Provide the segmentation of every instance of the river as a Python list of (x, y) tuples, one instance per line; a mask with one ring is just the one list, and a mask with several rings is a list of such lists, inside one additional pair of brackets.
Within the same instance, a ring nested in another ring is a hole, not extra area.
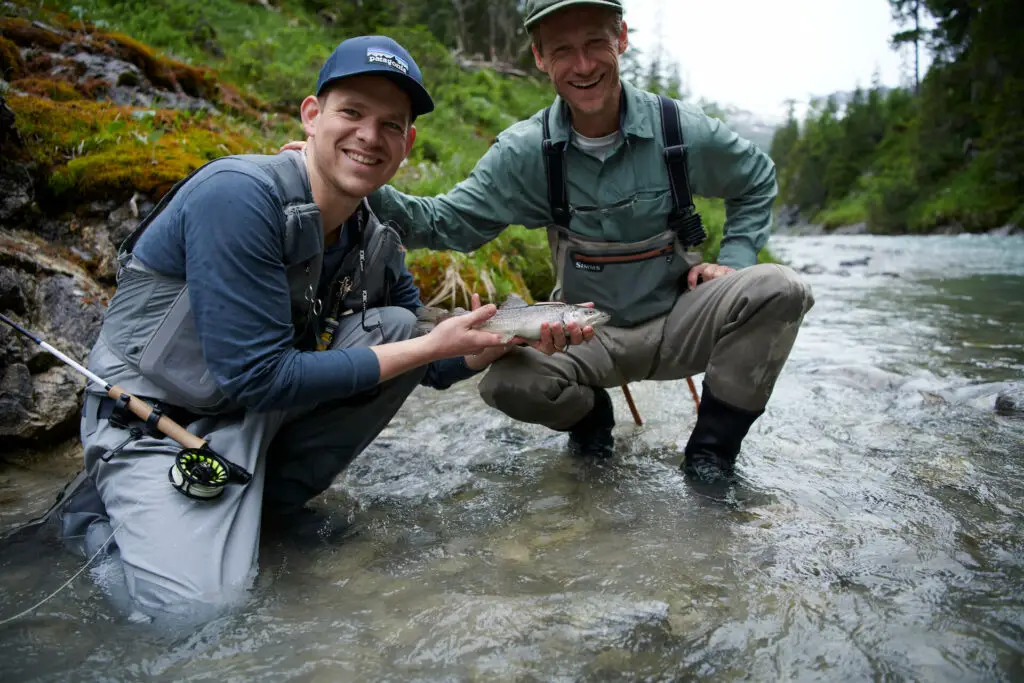
[[(720, 497), (688, 485), (677, 468), (696, 412), (684, 382), (631, 385), (646, 426), (634, 427), (620, 391), (616, 393), (618, 456), (610, 462), (580, 462), (565, 454), (565, 436), (510, 421), (482, 404), (471, 381), (443, 393), (420, 387), (380, 438), (318, 504), (347, 514), (353, 527), (340, 543), (301, 544), (265, 541), (259, 575), (249, 604), (194, 633), (170, 636), (117, 615), (102, 595), (103, 565), (92, 568), (33, 614), (0, 628), (1, 680), (434, 681), (602, 681), (673, 680), (1024, 681), (1024, 419), (998, 415), (992, 406), (1003, 383), (1024, 380), (1024, 238), (986, 236), (896, 237), (854, 236), (811, 237), (775, 236), (770, 246), (779, 257), (805, 271), (817, 297), (765, 416), (756, 424), (740, 458), (741, 482)], [(0, 619), (20, 611), (58, 587), (82, 565), (74, 557), (37, 543), (9, 547), (0, 558)], [(53, 495), (54, 477), (0, 473)]]

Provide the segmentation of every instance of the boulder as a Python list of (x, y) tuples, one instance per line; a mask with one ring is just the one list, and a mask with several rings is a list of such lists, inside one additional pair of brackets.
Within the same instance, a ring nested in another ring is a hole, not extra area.
[(1024, 417), (1024, 383), (1019, 384), (1013, 384), (1000, 391), (996, 398), (995, 404), (995, 408), (997, 412), (1003, 415), (1020, 416)]
[[(72, 255), (34, 235), (0, 231), (0, 311), (72, 358), (83, 363), (97, 336), (110, 292), (96, 282)], [(81, 396), (87, 380), (36, 345), (5, 325), (0, 325), (0, 440), (12, 446), (41, 446), (58, 442), (74, 434), (77, 428)]]

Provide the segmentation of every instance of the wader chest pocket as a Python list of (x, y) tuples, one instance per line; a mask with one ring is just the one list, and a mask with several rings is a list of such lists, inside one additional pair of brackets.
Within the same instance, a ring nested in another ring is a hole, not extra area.
[(217, 386), (203, 359), (202, 348), (190, 309), (187, 286), (185, 287), (171, 306), (163, 320), (147, 342), (139, 360), (139, 369), (148, 379), (171, 395), (171, 402), (182, 406), (204, 410), (211, 410), (224, 404), (226, 399)]
[(612, 314), (611, 325), (629, 327), (666, 313), (672, 308), (680, 291), (680, 283), (690, 266), (685, 254), (677, 246), (674, 237), (659, 237), (660, 239), (631, 244), (613, 243), (594, 243), (584, 246), (572, 239), (566, 253), (563, 274), (563, 299), (571, 303), (594, 302), (596, 307)]

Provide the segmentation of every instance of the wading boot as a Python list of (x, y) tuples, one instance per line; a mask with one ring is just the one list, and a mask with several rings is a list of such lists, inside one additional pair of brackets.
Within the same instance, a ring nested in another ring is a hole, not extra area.
[(609, 394), (604, 388), (593, 387), (595, 402), (590, 412), (569, 430), (569, 452), (575, 456), (598, 458), (607, 458), (613, 456), (614, 441), (612, 430), (614, 426), (614, 415), (612, 403)]
[(703, 483), (717, 483), (731, 480), (736, 460), (743, 440), (752, 424), (764, 411), (753, 412), (739, 409), (724, 403), (712, 395), (705, 382), (700, 402), (697, 421), (684, 451), (685, 455), (682, 468), (687, 477)]

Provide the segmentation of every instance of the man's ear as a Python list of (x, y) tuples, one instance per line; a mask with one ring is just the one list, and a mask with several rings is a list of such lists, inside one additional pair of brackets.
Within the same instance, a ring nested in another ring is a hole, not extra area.
[(412, 150), (415, 139), (416, 139), (417, 131), (416, 127), (414, 125), (410, 125), (408, 133), (408, 138), (406, 143), (405, 152), (405, 157), (407, 158)]
[(533, 53), (535, 59), (535, 63), (538, 69), (543, 72), (548, 73), (544, 65), (542, 56), (535, 43), (531, 43), (531, 49)]
[(302, 123), (307, 136), (312, 137), (315, 135), (318, 118), (321, 112), (319, 99), (311, 94), (305, 98), (301, 104), (300, 109)]
[(628, 34), (628, 28), (626, 22), (622, 21), (622, 29), (617, 39), (618, 45), (618, 54), (621, 55), (625, 53), (629, 45)]

